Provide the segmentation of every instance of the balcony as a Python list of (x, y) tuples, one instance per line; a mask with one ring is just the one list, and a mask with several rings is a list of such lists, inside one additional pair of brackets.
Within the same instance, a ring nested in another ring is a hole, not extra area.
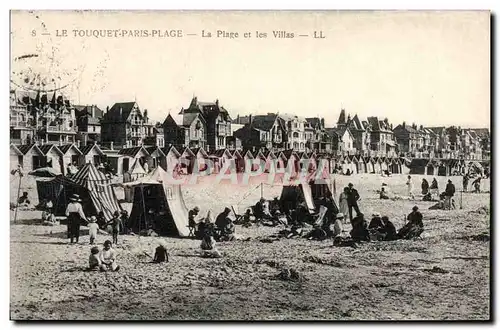
[(143, 136), (144, 135), (140, 132), (130, 132), (129, 135), (130, 137), (135, 138), (139, 138)]
[(11, 119), (10, 122), (10, 126), (13, 127), (27, 127), (27, 123), (26, 122), (18, 121), (14, 119)]
[(76, 126), (72, 127), (68, 127), (64, 125), (58, 125), (54, 126), (44, 126), (38, 129), (41, 131), (49, 132), (54, 133), (77, 134), (78, 129)]

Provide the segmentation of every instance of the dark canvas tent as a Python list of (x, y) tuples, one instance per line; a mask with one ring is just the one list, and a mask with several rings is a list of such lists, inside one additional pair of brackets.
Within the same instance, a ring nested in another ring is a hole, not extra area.
[(420, 174), (425, 175), (426, 173), (428, 161), (427, 159), (418, 159), (414, 158), (416, 159), (412, 159), (410, 165), (409, 163), (409, 167), (410, 169), (409, 174)]
[(132, 187), (133, 191), (133, 204), (128, 226), (133, 232), (139, 232), (144, 229), (152, 229), (160, 235), (186, 237), (189, 235), (188, 222), (188, 211), (182, 196), (180, 185), (174, 185), (168, 184), (167, 174), (161, 167), (157, 167), (152, 173), (134, 182), (126, 183), (122, 185)]
[(110, 180), (91, 163), (87, 163), (80, 171), (70, 178), (59, 176), (49, 181), (37, 181), (37, 187), (39, 200), (45, 199), (53, 201), (54, 207), (54, 212), (56, 216), (64, 216), (66, 208), (69, 202), (69, 198), (74, 194), (78, 194), (82, 202), (84, 212), (87, 217), (98, 214), (101, 210), (104, 214), (106, 219), (110, 220), (114, 212), (122, 210), (113, 189), (110, 184)]
[[(317, 211), (318, 202), (321, 198), (326, 197), (328, 193), (331, 193), (331, 191), (328, 184), (319, 184), (310, 182), (312, 183), (307, 184), (291, 185), (284, 186), (280, 198), (280, 205), (282, 210), (286, 212), (294, 208), (299, 204), (304, 202), (309, 210), (310, 213), (313, 213)], [(334, 213), (338, 213), (338, 207), (334, 199), (334, 204), (336, 209)]]

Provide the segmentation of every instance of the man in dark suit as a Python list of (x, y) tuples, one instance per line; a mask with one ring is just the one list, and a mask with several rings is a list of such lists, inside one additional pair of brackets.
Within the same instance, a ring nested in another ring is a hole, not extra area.
[(349, 212), (349, 216), (351, 223), (353, 219), (352, 209), (353, 211), (353, 208), (356, 212), (356, 215), (362, 214), (361, 213), (358, 206), (358, 201), (360, 198), (360, 196), (357, 190), (353, 188), (353, 184), (349, 182), (348, 186), (349, 190), (348, 189), (347, 199)]

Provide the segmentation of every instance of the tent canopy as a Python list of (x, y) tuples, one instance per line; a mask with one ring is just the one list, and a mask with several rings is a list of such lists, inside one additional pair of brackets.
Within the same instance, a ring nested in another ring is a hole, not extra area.
[(139, 232), (144, 229), (152, 229), (161, 235), (186, 237), (189, 235), (188, 222), (188, 211), (182, 196), (180, 185), (172, 185), (167, 183), (166, 172), (159, 166), (150, 174), (135, 181), (123, 185), (133, 187), (134, 191), (134, 196), (132, 210), (130, 215), (129, 228), (136, 232)]
[[(305, 183), (297, 185), (284, 185), (280, 198), (281, 207), (284, 211), (288, 211), (304, 201), (310, 213), (315, 213), (318, 209), (318, 205), (320, 200), (330, 194), (331, 192), (328, 184), (319, 184), (311, 182), (308, 184)], [(334, 199), (333, 201), (335, 208), (334, 213), (338, 213), (338, 207)]]
[(80, 195), (84, 212), (87, 217), (97, 214), (102, 211), (106, 219), (110, 220), (114, 212), (122, 210), (112, 187), (109, 185), (110, 181), (104, 174), (97, 170), (93, 164), (87, 163), (80, 171), (70, 178), (59, 176), (49, 181), (37, 181), (37, 187), (39, 200), (51, 200), (54, 205), (54, 211), (56, 216), (64, 216), (66, 208), (69, 202), (69, 198), (74, 194)]

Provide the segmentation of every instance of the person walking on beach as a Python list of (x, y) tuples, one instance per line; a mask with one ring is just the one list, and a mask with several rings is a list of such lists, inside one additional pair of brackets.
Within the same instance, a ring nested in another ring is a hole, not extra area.
[(79, 195), (75, 194), (70, 198), (70, 202), (67, 207), (65, 214), (67, 218), (68, 224), (68, 229), (70, 241), (71, 245), (75, 242), (78, 243), (79, 237), (80, 228), (82, 221), (86, 221), (86, 217), (83, 211), (82, 205), (80, 204), (81, 200), (80, 201)]
[(407, 182), (406, 182), (408, 194), (409, 198), (413, 200), (415, 199), (415, 197), (413, 193), (413, 182), (411, 177), (409, 174), (408, 178)]
[(452, 209), (452, 199), (455, 193), (455, 187), (451, 180), (448, 180), (448, 184), (446, 185), (445, 194), (445, 201), (444, 206), (445, 210), (449, 210)]

